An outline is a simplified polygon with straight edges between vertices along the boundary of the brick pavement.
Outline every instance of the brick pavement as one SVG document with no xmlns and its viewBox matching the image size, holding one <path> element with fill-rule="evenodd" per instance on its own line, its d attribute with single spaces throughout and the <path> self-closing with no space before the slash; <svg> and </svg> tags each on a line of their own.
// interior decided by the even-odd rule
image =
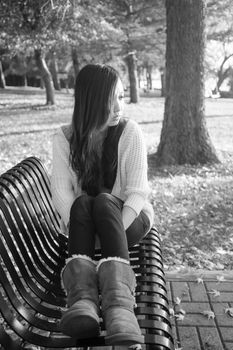
<svg viewBox="0 0 233 350">
<path fill-rule="evenodd" d="M 218 271 L 214 272 L 204 271 L 194 271 L 193 273 L 189 271 L 188 273 L 174 272 L 166 272 L 168 294 L 170 305 L 170 312 L 175 314 L 171 318 L 174 335 L 176 349 L 189 350 L 233 350 L 233 272 L 224 272 Z"/>
</svg>

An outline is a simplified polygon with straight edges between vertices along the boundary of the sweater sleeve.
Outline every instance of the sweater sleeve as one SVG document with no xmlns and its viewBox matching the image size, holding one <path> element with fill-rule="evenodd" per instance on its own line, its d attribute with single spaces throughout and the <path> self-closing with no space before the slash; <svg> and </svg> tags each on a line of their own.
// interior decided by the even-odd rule
<svg viewBox="0 0 233 350">
<path fill-rule="evenodd" d="M 51 185 L 52 197 L 55 207 L 60 215 L 63 222 L 67 226 L 69 221 L 70 215 L 70 210 L 73 203 L 76 197 L 74 189 L 72 182 L 72 176 L 71 171 L 69 165 L 69 148 L 66 143 L 67 142 L 63 136 L 63 135 L 58 132 L 54 135 L 53 142 L 53 153 L 52 168 Z"/>
<path fill-rule="evenodd" d="M 145 141 L 141 129 L 135 121 L 134 126 L 132 131 L 132 135 L 130 136 L 129 145 L 127 152 L 126 163 L 126 188 L 125 192 L 126 198 L 124 205 L 130 207 L 139 215 L 140 211 L 141 211 L 150 192 L 147 174 L 148 165 L 147 164 L 147 153 Z"/>
</svg>

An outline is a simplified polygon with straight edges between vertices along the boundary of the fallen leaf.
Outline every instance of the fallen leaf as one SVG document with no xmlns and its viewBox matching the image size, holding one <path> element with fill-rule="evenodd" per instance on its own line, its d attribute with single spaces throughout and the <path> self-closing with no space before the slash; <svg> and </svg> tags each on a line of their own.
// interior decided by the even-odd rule
<svg viewBox="0 0 233 350">
<path fill-rule="evenodd" d="M 179 312 L 180 313 L 184 315 L 186 314 L 186 311 L 184 309 L 180 309 Z"/>
<path fill-rule="evenodd" d="M 203 284 L 204 280 L 202 279 L 204 278 L 198 277 L 196 280 L 199 285 L 199 283 Z"/>
<path fill-rule="evenodd" d="M 181 299 L 178 297 L 176 297 L 174 301 L 176 305 L 179 305 L 181 303 Z"/>
<path fill-rule="evenodd" d="M 180 314 L 175 314 L 175 316 L 178 322 L 179 321 L 183 321 L 185 316 L 186 315 Z"/>
<path fill-rule="evenodd" d="M 233 317 L 233 308 L 225 308 L 225 313 L 228 313 L 229 315 L 229 316 Z"/>
<path fill-rule="evenodd" d="M 219 276 L 216 277 L 216 278 L 219 283 L 225 281 L 225 277 L 221 275 Z"/>
<path fill-rule="evenodd" d="M 213 297 L 219 297 L 221 295 L 220 291 L 213 289 L 209 292 L 207 293 L 209 294 L 213 294 Z"/>
<path fill-rule="evenodd" d="M 173 308 L 169 308 L 169 313 L 172 318 L 175 314 L 175 312 Z"/>
<path fill-rule="evenodd" d="M 208 320 L 216 318 L 215 317 L 215 316 L 214 312 L 210 310 L 205 310 L 207 311 L 203 311 L 203 315 L 207 316 Z"/>
</svg>

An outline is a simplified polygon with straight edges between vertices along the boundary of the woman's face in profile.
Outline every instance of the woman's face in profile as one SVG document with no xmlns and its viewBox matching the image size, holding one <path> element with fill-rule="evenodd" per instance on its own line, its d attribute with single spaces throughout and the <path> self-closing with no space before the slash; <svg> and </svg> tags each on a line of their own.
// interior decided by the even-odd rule
<svg viewBox="0 0 233 350">
<path fill-rule="evenodd" d="M 112 112 L 109 119 L 108 126 L 114 126 L 118 124 L 121 118 L 123 113 L 124 101 L 124 90 L 122 82 L 120 79 L 118 79 L 113 100 L 113 105 Z"/>
</svg>

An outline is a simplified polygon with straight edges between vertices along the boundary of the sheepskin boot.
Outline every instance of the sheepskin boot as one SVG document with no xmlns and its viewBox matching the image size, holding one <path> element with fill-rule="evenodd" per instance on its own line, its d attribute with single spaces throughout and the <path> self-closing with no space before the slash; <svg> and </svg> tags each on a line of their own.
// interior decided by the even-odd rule
<svg viewBox="0 0 233 350">
<path fill-rule="evenodd" d="M 97 267 L 98 273 L 99 285 L 101 294 L 103 319 L 106 327 L 106 335 L 105 339 L 106 345 L 127 345 L 127 346 L 139 343 L 144 343 L 144 336 L 142 336 L 134 311 L 135 300 L 134 295 L 136 284 L 135 276 L 133 271 L 127 260 L 119 258 L 108 258 L 100 260 L 100 261 Z"/>
<path fill-rule="evenodd" d="M 63 284 L 67 294 L 67 302 L 68 310 L 63 313 L 60 324 L 60 328 L 63 333 L 72 337 L 79 339 L 94 337 L 99 335 L 99 296 L 97 282 L 98 284 L 96 266 L 92 259 L 83 255 L 75 255 L 71 258 L 67 259 L 67 262 L 61 274 Z"/>
</svg>

